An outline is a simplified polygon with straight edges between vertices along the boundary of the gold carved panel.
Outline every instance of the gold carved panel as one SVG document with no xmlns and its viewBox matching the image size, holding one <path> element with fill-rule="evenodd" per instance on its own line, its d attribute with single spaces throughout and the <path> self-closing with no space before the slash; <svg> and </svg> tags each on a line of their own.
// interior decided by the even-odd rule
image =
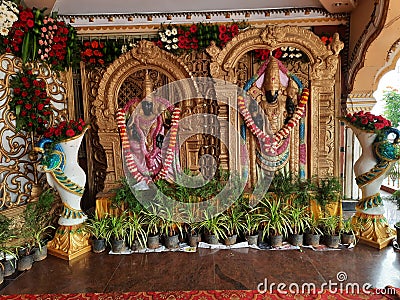
<svg viewBox="0 0 400 300">
<path fill-rule="evenodd" d="M 31 200 L 30 196 L 32 185 L 35 181 L 35 178 L 38 174 L 38 181 L 45 178 L 41 173 L 37 174 L 33 163 L 29 156 L 32 149 L 32 140 L 31 136 L 22 131 L 17 131 L 15 124 L 15 117 L 9 110 L 8 103 L 11 99 L 11 91 L 8 87 L 10 78 L 22 69 L 22 62 L 20 58 L 7 54 L 0 55 L 0 137 L 1 141 L 0 152 L 0 211 L 10 216 L 19 213 L 22 206 Z M 68 85 L 72 76 L 71 72 L 60 73 L 60 76 L 50 71 L 47 65 L 39 64 L 34 64 L 30 66 L 37 73 L 39 78 L 43 79 L 46 83 L 46 89 L 48 94 L 51 98 L 51 102 L 54 113 L 53 121 L 67 118 L 68 113 L 67 108 L 67 99 L 73 97 L 67 94 L 67 90 L 74 90 Z M 35 135 L 33 143 L 40 137 Z"/>
</svg>

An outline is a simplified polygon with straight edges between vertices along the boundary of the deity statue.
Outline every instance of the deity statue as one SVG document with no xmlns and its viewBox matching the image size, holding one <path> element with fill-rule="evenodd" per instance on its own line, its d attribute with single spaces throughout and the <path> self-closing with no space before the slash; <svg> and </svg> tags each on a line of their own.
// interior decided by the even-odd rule
<svg viewBox="0 0 400 300">
<path fill-rule="evenodd" d="M 300 94 L 299 93 L 302 88 L 301 81 L 295 76 L 289 73 L 283 65 L 275 58 L 271 56 L 260 68 L 256 75 L 245 85 L 245 91 L 247 87 L 249 93 L 253 99 L 249 104 L 249 111 L 256 126 L 266 134 L 272 137 L 282 130 L 283 126 L 288 126 L 294 116 L 297 107 L 299 103 Z M 249 149 L 251 152 L 256 151 L 257 171 L 258 177 L 262 175 L 263 170 L 274 172 L 283 168 L 287 165 L 290 155 L 290 148 L 289 146 L 291 138 L 289 134 L 285 138 L 281 138 L 276 144 L 275 154 L 262 152 L 259 145 L 254 149 Z M 253 145 L 258 143 L 249 143 Z"/>
<path fill-rule="evenodd" d="M 148 189 L 147 183 L 152 180 L 156 180 L 160 178 L 168 179 L 179 171 L 179 155 L 176 155 L 177 150 L 176 135 L 171 138 L 166 138 L 165 134 L 168 129 L 177 130 L 177 124 L 179 120 L 179 109 L 175 108 L 168 100 L 153 95 L 153 85 L 148 73 L 146 71 L 144 83 L 144 92 L 145 96 L 143 100 L 135 99 L 131 100 L 117 117 L 121 135 L 126 134 L 122 139 L 126 138 L 127 142 L 124 147 L 125 163 L 132 174 L 138 183 L 138 189 Z M 173 154 L 173 158 L 168 158 Z"/>
</svg>

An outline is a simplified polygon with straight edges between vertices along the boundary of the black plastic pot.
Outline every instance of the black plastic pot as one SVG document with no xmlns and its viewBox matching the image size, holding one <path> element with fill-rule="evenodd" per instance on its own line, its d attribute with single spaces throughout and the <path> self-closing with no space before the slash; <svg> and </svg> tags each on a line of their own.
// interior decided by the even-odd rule
<svg viewBox="0 0 400 300">
<path fill-rule="evenodd" d="M 26 255 L 19 258 L 17 264 L 17 270 L 19 271 L 23 271 L 30 270 L 32 267 L 34 261 L 33 254 L 28 254 L 30 255 Z"/>
<path fill-rule="evenodd" d="M 277 235 L 275 236 L 270 236 L 270 243 L 272 247 L 278 247 L 282 246 L 283 240 L 283 236 L 281 235 Z"/>
<path fill-rule="evenodd" d="M 95 253 L 100 253 L 104 251 L 105 251 L 106 247 L 106 240 L 104 239 L 93 239 L 92 242 L 92 251 Z"/>
<path fill-rule="evenodd" d="M 302 246 L 303 244 L 303 234 L 291 234 L 289 239 L 291 244 L 294 246 Z"/>
<path fill-rule="evenodd" d="M 42 249 L 36 248 L 34 249 L 33 256 L 34 261 L 37 262 L 43 260 L 47 257 L 47 246 L 45 245 L 40 248 Z"/>
<path fill-rule="evenodd" d="M 324 238 L 325 245 L 331 248 L 338 248 L 339 246 L 340 240 L 340 236 L 338 235 L 325 235 L 325 240 Z"/>
<path fill-rule="evenodd" d="M 159 248 L 160 244 L 159 243 L 159 239 L 160 239 L 159 235 L 154 235 L 156 236 L 148 236 L 147 241 L 147 245 L 149 249 L 155 249 Z"/>
<path fill-rule="evenodd" d="M 234 235 L 226 237 L 224 240 L 226 246 L 230 246 L 235 244 L 237 240 L 237 236 L 235 233 Z"/>
<path fill-rule="evenodd" d="M 125 240 L 118 240 L 113 239 L 111 242 L 112 252 L 116 253 L 120 253 L 124 251 L 125 249 Z"/>
<path fill-rule="evenodd" d="M 341 243 L 344 244 L 350 244 L 354 243 L 355 239 L 355 238 L 354 234 L 342 233 L 341 236 Z"/>
<path fill-rule="evenodd" d="M 206 238 L 207 243 L 212 244 L 219 244 L 219 241 L 216 235 L 207 235 Z"/>
<path fill-rule="evenodd" d="M 200 235 L 196 234 L 193 234 L 189 236 L 189 245 L 192 247 L 197 247 L 198 243 L 202 240 L 201 239 Z"/>
<path fill-rule="evenodd" d="M 175 236 L 166 236 L 165 239 L 165 246 L 169 249 L 175 249 L 179 247 L 179 239 L 178 235 L 173 235 Z"/>
<path fill-rule="evenodd" d="M 258 245 L 258 233 L 257 235 L 247 236 L 246 235 L 246 239 L 249 245 Z"/>
<path fill-rule="evenodd" d="M 16 266 L 17 262 L 15 258 L 11 258 L 13 259 L 5 260 L 1 261 L 4 267 L 4 275 L 5 277 L 10 276 L 15 272 L 16 268 Z"/>
<path fill-rule="evenodd" d="M 306 245 L 309 245 L 314 247 L 319 246 L 320 242 L 320 234 L 305 233 L 304 237 L 304 241 Z"/>
</svg>

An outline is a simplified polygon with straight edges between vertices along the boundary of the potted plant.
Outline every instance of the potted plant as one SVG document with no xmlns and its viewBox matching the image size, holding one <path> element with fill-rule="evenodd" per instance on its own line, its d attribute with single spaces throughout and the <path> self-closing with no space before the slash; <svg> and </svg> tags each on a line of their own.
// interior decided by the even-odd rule
<svg viewBox="0 0 400 300">
<path fill-rule="evenodd" d="M 137 250 L 142 249 L 146 247 L 147 240 L 147 236 L 146 231 L 144 227 L 145 222 L 143 214 L 137 212 L 133 212 L 130 216 L 128 216 L 127 224 L 128 230 L 128 243 L 132 250 Z"/>
<path fill-rule="evenodd" d="M 117 182 L 121 185 L 120 186 L 114 190 L 115 194 L 111 199 L 113 205 L 118 208 L 122 211 L 139 212 L 143 210 L 143 207 L 141 203 L 137 200 L 130 187 L 130 183 L 126 177 L 121 177 L 121 179 Z"/>
<path fill-rule="evenodd" d="M 259 202 L 262 206 L 262 213 L 258 215 L 260 219 L 260 223 L 263 227 L 263 233 L 262 235 L 264 240 L 265 235 L 269 236 L 271 247 L 277 247 L 282 246 L 283 239 L 288 233 L 290 226 L 290 222 L 288 216 L 288 206 L 282 203 L 280 199 L 273 199 L 272 195 L 268 195 Z"/>
<path fill-rule="evenodd" d="M 206 241 L 210 244 L 218 244 L 220 239 L 225 239 L 226 235 L 226 233 L 222 225 L 222 214 L 217 214 L 215 215 L 211 214 L 208 210 L 204 210 L 204 220 L 199 223 L 199 229 L 200 227 L 203 231 L 205 235 Z"/>
<path fill-rule="evenodd" d="M 308 225 L 305 233 L 304 240 L 306 245 L 314 246 L 315 247 L 319 245 L 322 232 L 320 228 L 321 224 L 321 219 L 317 218 L 314 214 L 311 213 L 311 215 L 308 220 Z"/>
<path fill-rule="evenodd" d="M 352 222 L 352 217 L 347 218 L 349 219 L 342 220 L 342 223 L 340 231 L 341 243 L 344 244 L 353 244 L 355 241 L 355 229 Z"/>
<path fill-rule="evenodd" d="M 289 206 L 288 211 L 288 217 L 290 224 L 290 229 L 291 233 L 290 238 L 290 243 L 295 246 L 301 246 L 303 243 L 303 234 L 305 230 L 309 225 L 309 218 L 307 212 L 307 207 L 293 206 Z"/>
<path fill-rule="evenodd" d="M 333 248 L 338 248 L 340 242 L 340 238 L 339 234 L 340 230 L 339 228 L 340 224 L 340 216 L 332 215 L 326 217 L 321 219 L 323 230 L 325 243 L 328 247 Z"/>
<path fill-rule="evenodd" d="M 17 257 L 15 251 L 17 247 L 9 246 L 12 239 L 16 237 L 10 229 L 11 220 L 4 216 L 5 215 L 0 214 L 0 252 L 1 256 L 0 263 L 0 285 L 3 281 L 5 276 L 10 276 L 15 272 L 16 260 Z"/>
<path fill-rule="evenodd" d="M 107 237 L 107 232 L 109 224 L 110 219 L 108 215 L 103 216 L 103 218 L 98 218 L 97 213 L 93 218 L 89 218 L 86 222 L 83 228 L 83 230 L 91 235 L 92 239 L 92 249 L 94 253 L 99 253 L 103 252 L 106 248 L 106 243 L 108 242 Z"/>
<path fill-rule="evenodd" d="M 327 206 L 332 203 L 338 202 L 340 195 L 341 189 L 342 189 L 340 181 L 337 177 L 331 177 L 323 178 L 317 181 L 315 197 L 315 201 L 321 208 L 322 213 L 322 217 L 327 217 Z"/>
<path fill-rule="evenodd" d="M 245 235 L 246 240 L 247 240 L 249 245 L 257 245 L 258 243 L 258 231 L 260 222 L 258 217 L 254 210 L 252 210 L 245 214 L 244 213 L 243 227 Z"/>
<path fill-rule="evenodd" d="M 147 247 L 150 249 L 155 249 L 159 248 L 160 244 L 160 232 L 161 218 L 158 216 L 154 206 L 151 206 L 150 209 L 143 212 L 144 216 L 144 224 L 147 229 L 146 228 L 147 238 Z"/>
<path fill-rule="evenodd" d="M 395 202 L 397 206 L 397 209 L 400 210 L 400 190 L 398 190 L 394 192 L 391 197 Z M 397 242 L 400 243 L 400 221 L 397 221 L 394 226 L 396 230 L 397 234 Z"/>
<path fill-rule="evenodd" d="M 111 215 L 109 218 L 106 237 L 106 239 L 111 242 L 112 252 L 116 253 L 120 253 L 124 251 L 125 249 L 125 239 L 127 236 L 127 217 L 125 213 L 122 214 L 118 216 Z"/>
<path fill-rule="evenodd" d="M 162 208 L 163 209 L 159 212 L 163 215 L 159 218 L 161 219 L 160 227 L 160 231 L 164 234 L 165 242 L 165 246 L 169 249 L 175 249 L 179 247 L 179 234 L 182 235 L 182 224 L 183 224 L 181 215 L 179 211 L 174 209 L 174 207 L 170 207 L 167 205 Z"/>
<path fill-rule="evenodd" d="M 49 229 L 55 229 L 51 224 L 52 219 L 49 216 L 55 197 L 53 189 L 49 188 L 40 195 L 37 201 L 28 203 L 24 212 L 24 223 L 22 235 L 26 242 L 26 249 L 25 254 L 29 255 L 28 250 L 33 251 L 33 261 L 39 261 L 45 259 L 47 256 L 46 238 L 50 236 Z"/>
<path fill-rule="evenodd" d="M 241 233 L 240 232 L 244 230 L 243 222 L 243 218 L 244 212 L 238 207 L 234 205 L 233 206 L 226 210 L 222 215 L 221 219 L 221 223 L 220 225 L 224 228 L 226 232 L 224 240 L 225 244 L 225 245 L 229 246 L 235 244 L 237 240 L 237 235 Z"/>
<path fill-rule="evenodd" d="M 189 245 L 192 247 L 197 247 L 198 242 L 202 241 L 201 240 L 201 236 L 198 231 L 199 227 L 199 222 L 195 221 L 197 220 L 196 215 L 196 209 L 193 205 L 193 207 L 187 206 L 184 212 L 183 213 L 183 231 L 187 233 L 186 234 L 188 238 Z"/>
</svg>

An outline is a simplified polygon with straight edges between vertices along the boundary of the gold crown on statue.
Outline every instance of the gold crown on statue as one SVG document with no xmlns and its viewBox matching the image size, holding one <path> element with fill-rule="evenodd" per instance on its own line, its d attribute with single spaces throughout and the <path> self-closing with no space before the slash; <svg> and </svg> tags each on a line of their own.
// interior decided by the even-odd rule
<svg viewBox="0 0 400 300">
<path fill-rule="evenodd" d="M 264 90 L 277 90 L 280 88 L 279 67 L 277 59 L 272 56 L 270 56 L 269 61 L 266 68 L 264 82 L 263 81 Z"/>
<path fill-rule="evenodd" d="M 145 97 L 150 97 L 153 91 L 153 84 L 151 80 L 148 72 L 146 71 L 145 75 L 144 86 L 145 93 Z"/>
</svg>

